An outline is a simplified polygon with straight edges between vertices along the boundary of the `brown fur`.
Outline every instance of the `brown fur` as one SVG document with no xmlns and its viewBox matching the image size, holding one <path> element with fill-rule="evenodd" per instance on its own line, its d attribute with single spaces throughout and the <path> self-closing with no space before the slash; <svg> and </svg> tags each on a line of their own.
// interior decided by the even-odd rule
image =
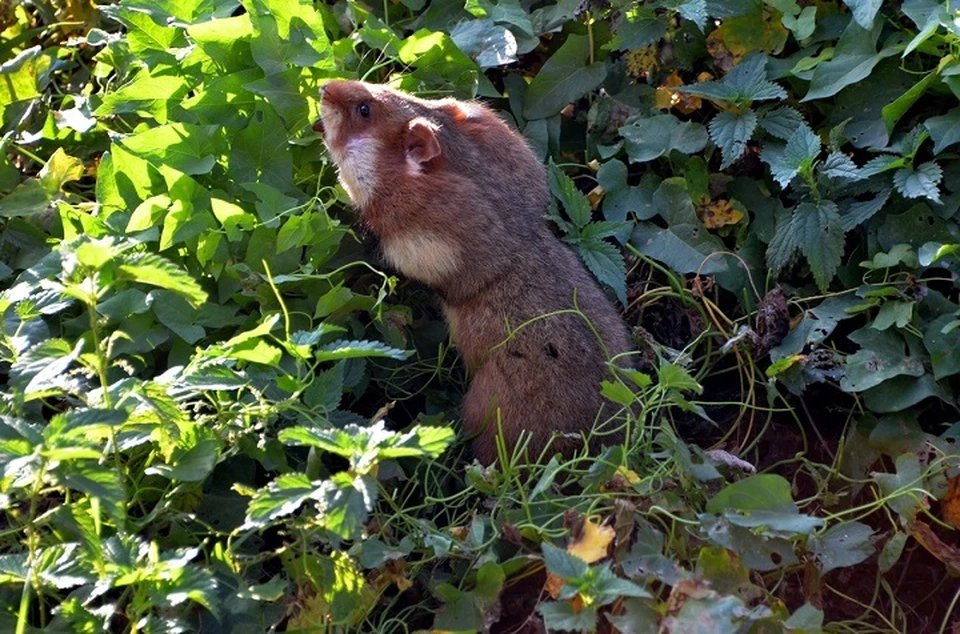
<svg viewBox="0 0 960 634">
<path fill-rule="evenodd" d="M 321 121 L 317 123 L 364 224 L 379 238 L 388 260 L 403 272 L 428 284 L 439 294 L 456 343 L 473 377 L 462 408 L 466 429 L 473 437 L 474 454 L 486 465 L 496 459 L 496 407 L 500 411 L 507 449 L 514 448 L 521 430 L 529 431 L 534 458 L 556 432 L 565 433 L 550 446 L 568 454 L 582 445 L 579 434 L 592 426 L 603 404 L 598 384 L 609 376 L 608 357 L 632 350 L 629 333 L 615 308 L 572 251 L 555 236 L 542 220 L 551 199 L 544 169 L 524 140 L 485 106 L 448 99 L 428 102 L 382 86 L 336 80 L 324 86 Z M 578 315 L 541 316 L 574 308 L 574 298 L 602 340 L 602 346 L 589 325 Z"/>
</svg>

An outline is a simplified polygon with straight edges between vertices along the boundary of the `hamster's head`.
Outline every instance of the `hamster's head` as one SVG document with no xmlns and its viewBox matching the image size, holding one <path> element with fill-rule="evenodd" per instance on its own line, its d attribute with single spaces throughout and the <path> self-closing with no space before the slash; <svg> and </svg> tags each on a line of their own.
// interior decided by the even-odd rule
<svg viewBox="0 0 960 634">
<path fill-rule="evenodd" d="M 443 160 L 439 129 L 446 123 L 465 117 L 466 113 L 458 111 L 459 103 L 454 101 L 438 106 L 383 86 L 363 82 L 337 80 L 325 84 L 321 91 L 321 117 L 313 127 L 323 134 L 325 143 L 339 171 L 340 180 L 354 205 L 362 212 L 377 195 L 401 182 L 409 184 L 409 179 L 422 175 L 429 169 L 436 169 Z"/>
</svg>

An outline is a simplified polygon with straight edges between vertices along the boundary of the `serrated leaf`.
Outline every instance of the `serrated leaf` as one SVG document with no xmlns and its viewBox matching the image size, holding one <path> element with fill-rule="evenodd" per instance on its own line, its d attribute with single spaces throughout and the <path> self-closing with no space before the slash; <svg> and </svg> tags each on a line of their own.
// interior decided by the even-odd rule
<svg viewBox="0 0 960 634">
<path fill-rule="evenodd" d="M 788 264 L 798 249 L 806 256 L 819 288 L 824 289 L 828 286 L 841 262 L 844 243 L 844 235 L 837 206 L 832 201 L 824 200 L 818 205 L 811 203 L 803 203 L 796 208 L 789 219 L 778 224 L 775 235 L 768 246 L 767 259 L 772 269 L 779 272 Z"/>
<path fill-rule="evenodd" d="M 294 513 L 306 500 L 315 499 L 319 496 L 318 483 L 311 481 L 306 475 L 298 473 L 279 475 L 269 484 L 258 492 L 248 505 L 246 524 L 252 527 L 264 526 L 273 519 Z"/>
<path fill-rule="evenodd" d="M 800 127 L 806 125 L 802 115 L 795 108 L 788 106 L 781 106 L 763 114 L 759 121 L 760 127 L 768 133 L 785 141 L 789 139 Z"/>
<path fill-rule="evenodd" d="M 135 281 L 173 291 L 185 297 L 195 306 L 199 306 L 207 300 L 207 294 L 192 277 L 168 260 L 158 255 L 151 253 L 128 253 L 123 253 L 120 261 L 119 270 Z"/>
<path fill-rule="evenodd" d="M 767 80 L 766 65 L 767 59 L 764 54 L 754 53 L 745 57 L 719 81 L 709 81 L 678 88 L 677 91 L 702 97 L 715 101 L 730 102 L 741 105 L 756 101 L 786 98 L 787 94 L 785 90 L 776 84 Z"/>
<path fill-rule="evenodd" d="M 938 185 L 942 179 L 943 173 L 941 167 L 934 161 L 929 161 L 914 168 L 904 167 L 895 172 L 893 177 L 894 187 L 906 198 L 917 198 L 924 197 L 940 205 L 941 201 Z"/>
<path fill-rule="evenodd" d="M 850 157 L 843 153 L 838 151 L 834 151 L 829 154 L 825 160 L 822 167 L 823 173 L 828 177 L 841 179 L 849 181 L 859 181 L 865 178 L 860 170 Z"/>
<path fill-rule="evenodd" d="M 326 361 L 357 358 L 390 358 L 398 360 L 407 360 L 410 352 L 391 347 L 381 342 L 373 341 L 357 341 L 339 340 L 320 347 L 315 353 L 315 358 L 320 361 Z"/>
<path fill-rule="evenodd" d="M 527 88 L 523 116 L 528 120 L 545 118 L 557 114 L 568 104 L 597 88 L 603 81 L 606 76 L 606 66 L 602 61 L 587 65 L 590 54 L 590 43 L 586 36 L 570 34 L 559 49 L 550 57 Z"/>
<path fill-rule="evenodd" d="M 747 109 L 738 114 L 727 111 L 722 111 L 713 118 L 708 127 L 710 137 L 720 149 L 723 159 L 719 169 L 724 169 L 728 167 L 744 153 L 747 144 L 756 128 L 758 119 L 756 114 L 752 109 Z"/>
<path fill-rule="evenodd" d="M 565 550 L 554 546 L 548 543 L 542 543 L 541 547 L 543 555 L 544 563 L 548 571 L 561 578 L 567 580 L 579 579 L 588 573 L 589 567 L 585 561 L 578 557 L 569 553 Z"/>
<path fill-rule="evenodd" d="M 808 171 L 819 154 L 821 147 L 821 140 L 805 123 L 791 135 L 785 146 L 767 145 L 761 155 L 761 159 L 769 164 L 773 178 L 783 187 L 787 187 L 792 179 L 802 171 Z"/>
<path fill-rule="evenodd" d="M 622 254 L 618 248 L 612 244 L 597 239 L 584 241 L 577 245 L 577 250 L 586 266 L 601 283 L 612 289 L 622 304 L 626 306 L 626 265 Z"/>
<path fill-rule="evenodd" d="M 548 172 L 550 189 L 554 196 L 563 203 L 564 208 L 576 227 L 581 229 L 589 223 L 592 213 L 590 204 L 586 197 L 576 187 L 571 177 L 562 171 L 551 159 Z"/>
</svg>

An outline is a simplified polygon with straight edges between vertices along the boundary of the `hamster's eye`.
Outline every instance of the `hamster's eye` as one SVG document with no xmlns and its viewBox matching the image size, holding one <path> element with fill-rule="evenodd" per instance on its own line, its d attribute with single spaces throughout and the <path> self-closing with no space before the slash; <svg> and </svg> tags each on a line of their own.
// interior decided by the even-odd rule
<svg viewBox="0 0 960 634">
<path fill-rule="evenodd" d="M 369 118 L 370 114 L 370 106 L 366 103 L 362 103 L 357 106 L 357 112 L 361 117 L 365 118 Z"/>
</svg>

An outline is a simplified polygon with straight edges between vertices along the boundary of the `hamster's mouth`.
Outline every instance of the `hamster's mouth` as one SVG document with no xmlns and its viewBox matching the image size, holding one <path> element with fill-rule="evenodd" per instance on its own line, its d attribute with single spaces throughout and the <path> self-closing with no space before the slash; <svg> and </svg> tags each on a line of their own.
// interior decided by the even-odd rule
<svg viewBox="0 0 960 634">
<path fill-rule="evenodd" d="M 317 132 L 323 135 L 325 131 L 324 128 L 322 117 L 321 117 L 312 125 L 312 129 Z"/>
</svg>

